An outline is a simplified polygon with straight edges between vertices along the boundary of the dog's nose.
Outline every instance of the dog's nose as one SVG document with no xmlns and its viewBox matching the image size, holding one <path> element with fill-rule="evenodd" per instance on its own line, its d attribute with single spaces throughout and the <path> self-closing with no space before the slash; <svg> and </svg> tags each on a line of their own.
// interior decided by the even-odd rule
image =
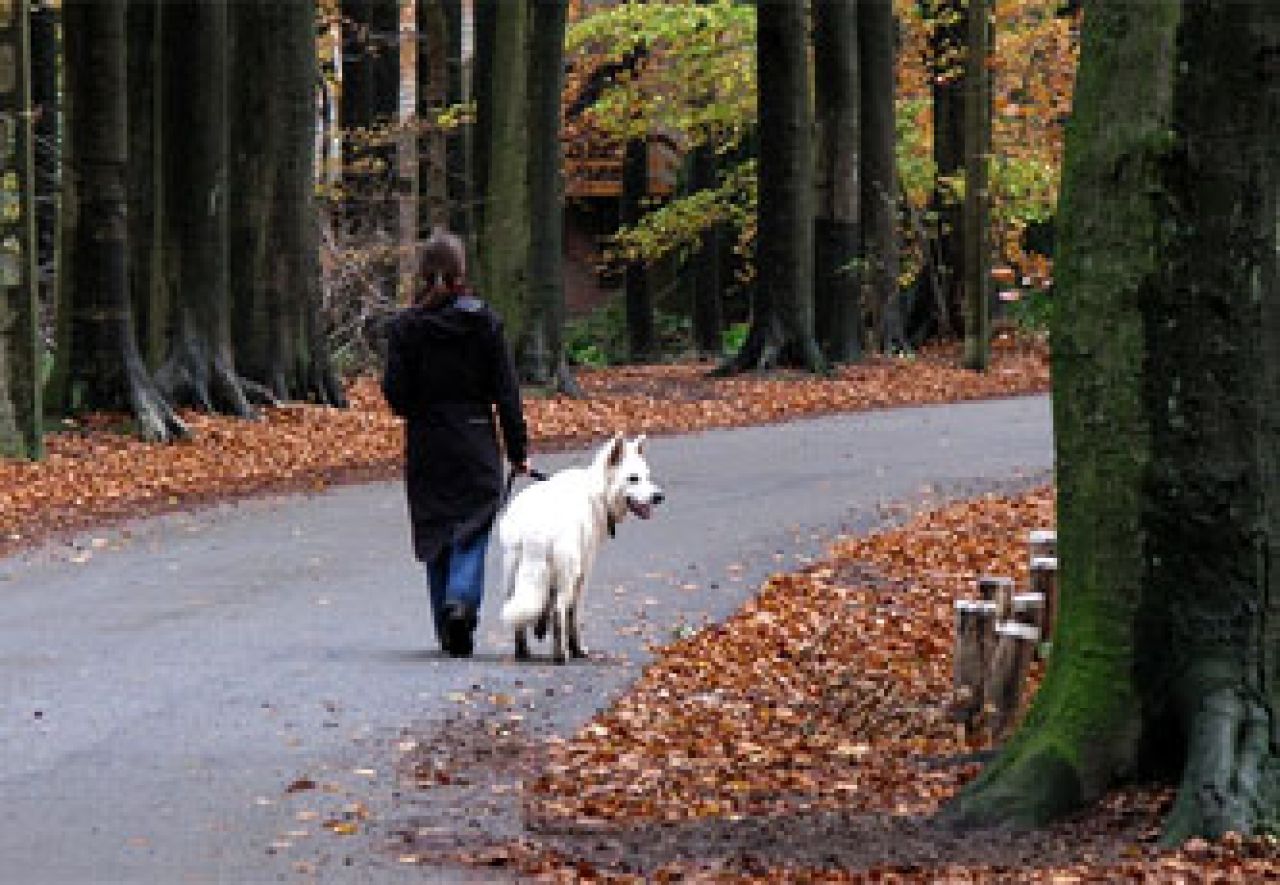
<svg viewBox="0 0 1280 885">
<path fill-rule="evenodd" d="M 665 499 L 665 494 L 660 491 L 654 493 L 652 500 L 652 504 L 661 504 Z"/>
</svg>

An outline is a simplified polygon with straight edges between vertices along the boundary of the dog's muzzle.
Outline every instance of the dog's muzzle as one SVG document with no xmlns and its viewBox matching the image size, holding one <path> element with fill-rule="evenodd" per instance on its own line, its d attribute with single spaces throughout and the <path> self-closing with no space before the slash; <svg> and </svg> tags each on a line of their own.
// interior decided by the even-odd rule
<svg viewBox="0 0 1280 885">
<path fill-rule="evenodd" d="M 629 497 L 627 499 L 627 505 L 629 510 L 638 517 L 642 519 L 649 519 L 652 514 L 653 507 L 661 503 L 664 499 L 663 493 L 659 492 L 652 495 L 648 501 L 638 501 Z"/>
</svg>

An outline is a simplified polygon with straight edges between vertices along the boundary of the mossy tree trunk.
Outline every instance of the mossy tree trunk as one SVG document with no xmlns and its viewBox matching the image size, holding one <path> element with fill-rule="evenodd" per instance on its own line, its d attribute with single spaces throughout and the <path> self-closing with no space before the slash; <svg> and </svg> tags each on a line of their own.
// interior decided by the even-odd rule
<svg viewBox="0 0 1280 885">
<path fill-rule="evenodd" d="M 758 230 L 756 252 L 757 279 L 752 304 L 752 320 L 746 341 L 737 354 L 717 371 L 726 373 L 788 365 L 822 372 L 826 364 L 814 337 L 813 308 L 813 169 L 807 28 L 807 4 L 801 0 L 759 4 L 757 36 L 759 147 Z"/>
<path fill-rule="evenodd" d="M 855 0 L 813 0 L 813 21 L 815 104 L 817 128 L 815 242 L 815 325 L 817 338 L 828 360 L 843 363 L 854 362 L 861 358 L 862 342 L 861 276 L 857 270 L 861 254 L 860 203 L 860 111 L 858 47 L 858 4 Z"/>
<path fill-rule="evenodd" d="M 58 68 L 60 49 L 59 30 L 60 10 L 47 0 L 38 0 L 31 5 L 30 23 L 32 107 L 35 114 L 33 154 L 38 173 L 35 185 L 35 212 L 37 247 L 37 265 L 40 270 L 38 284 L 43 302 L 51 305 L 53 301 L 53 281 L 56 276 L 58 217 L 58 196 L 56 183 L 59 163 L 58 144 L 61 137 L 61 112 Z"/>
<path fill-rule="evenodd" d="M 3 260 L 0 264 L 0 369 L 0 456 L 38 458 L 42 453 L 41 363 L 43 352 L 37 331 L 36 240 L 32 100 L 30 73 L 30 35 L 24 3 L 10 3 L 6 15 L 0 15 L 1 79 L 5 88 L 0 92 L 0 111 L 11 124 L 9 139 L 1 146 L 0 169 L 13 190 L 16 212 L 8 211 L 0 221 L 0 236 L 3 240 Z"/>
<path fill-rule="evenodd" d="M 68 411 L 111 411 L 132 413 L 145 439 L 166 440 L 186 435 L 187 429 L 158 390 L 138 351 L 129 286 L 126 185 L 128 156 L 126 30 L 125 0 L 72 0 L 64 5 L 67 90 L 70 108 L 66 142 L 64 206 L 70 218 L 60 309 L 65 315 L 56 357 L 64 366 L 54 374 L 53 400 Z"/>
<path fill-rule="evenodd" d="M 1063 187 L 1054 336 L 1055 429 L 1058 479 L 1061 617 L 1048 673 L 1022 727 L 997 758 L 953 804 L 948 814 L 967 824 L 1042 824 L 1092 800 L 1123 779 L 1150 775 L 1179 782 L 1179 793 L 1165 828 L 1166 841 L 1274 828 L 1280 816 L 1280 780 L 1271 729 L 1277 713 L 1278 581 L 1274 552 L 1280 535 L 1280 416 L 1280 282 L 1277 278 L 1277 194 L 1280 187 L 1280 8 L 1267 0 L 1132 0 L 1088 4 Z"/>
</svg>

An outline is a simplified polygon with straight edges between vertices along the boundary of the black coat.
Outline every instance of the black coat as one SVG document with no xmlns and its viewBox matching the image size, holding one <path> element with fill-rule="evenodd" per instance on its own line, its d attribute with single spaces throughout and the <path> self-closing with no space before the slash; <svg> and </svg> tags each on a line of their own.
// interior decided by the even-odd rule
<svg viewBox="0 0 1280 885">
<path fill-rule="evenodd" d="M 437 308 L 411 307 L 398 312 L 388 325 L 388 353 L 382 388 L 393 411 L 405 419 L 405 473 L 415 556 L 429 562 L 452 541 L 465 541 L 490 527 L 498 509 L 503 487 L 503 473 L 493 408 L 496 404 L 508 462 L 519 464 L 527 458 L 527 437 L 518 386 L 499 317 L 481 300 L 464 292 Z"/>
</svg>

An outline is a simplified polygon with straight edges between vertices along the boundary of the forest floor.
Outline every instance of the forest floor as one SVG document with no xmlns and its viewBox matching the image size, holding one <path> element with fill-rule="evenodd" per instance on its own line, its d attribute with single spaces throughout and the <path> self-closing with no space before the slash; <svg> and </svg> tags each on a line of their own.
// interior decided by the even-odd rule
<svg viewBox="0 0 1280 885">
<path fill-rule="evenodd" d="M 629 690 L 572 736 L 548 740 L 525 737 L 497 712 L 461 739 L 454 728 L 445 754 L 424 737 L 402 759 L 406 790 L 429 791 L 435 782 L 484 782 L 496 769 L 520 769 L 524 832 L 517 840 L 484 839 L 441 845 L 433 832 L 401 831 L 385 850 L 402 865 L 464 864 L 501 875 L 560 881 L 1133 881 L 1241 881 L 1280 877 L 1280 853 L 1273 839 L 1194 841 L 1175 853 L 1157 848 L 1159 822 L 1172 799 L 1168 789 L 1133 787 L 1073 820 L 1039 833 L 956 834 L 935 821 L 932 813 L 976 773 L 993 743 L 949 721 L 952 600 L 972 594 L 976 575 L 1001 574 L 1026 582 L 1026 532 L 1053 523 L 1052 488 L 1016 496 L 988 496 L 920 514 L 896 529 L 835 542 L 824 559 L 796 573 L 774 575 L 734 617 L 651 649 L 655 661 Z M 90 416 L 49 435 L 47 459 L 39 463 L 0 462 L 0 555 L 45 542 L 81 544 L 71 554 L 93 555 L 89 529 L 137 517 L 248 497 L 397 475 L 400 466 L 401 428 L 382 403 L 374 378 L 352 383 L 348 410 L 295 405 L 269 410 L 255 423 L 186 413 L 196 435 L 177 445 L 148 445 L 122 434 L 118 416 Z M 613 432 L 674 434 L 859 410 L 1045 392 L 1050 378 L 1044 344 L 1006 337 L 996 343 L 992 369 L 983 375 L 959 370 L 955 348 L 930 349 L 912 359 L 878 359 L 819 378 L 789 372 L 711 379 L 707 363 L 581 370 L 586 399 L 526 395 L 526 412 L 536 453 L 586 446 Z M 1025 694 L 1033 692 L 1041 667 L 1034 665 Z"/>
<path fill-rule="evenodd" d="M 387 409 L 374 378 L 363 377 L 349 385 L 350 408 L 340 409 L 298 404 L 265 410 L 256 422 L 185 411 L 183 417 L 194 431 L 191 440 L 167 445 L 145 443 L 129 435 L 120 415 L 95 415 L 61 423 L 46 438 L 47 457 L 38 463 L 0 460 L 0 556 L 50 540 L 68 540 L 90 528 L 239 498 L 295 491 L 315 491 L 333 484 L 397 476 L 401 467 L 401 423 Z M 792 372 L 710 378 L 711 363 L 687 363 L 578 370 L 585 399 L 525 393 L 525 412 L 535 454 L 589 446 L 618 431 L 656 435 L 779 422 L 802 417 L 913 404 L 940 403 L 1047 391 L 1049 380 L 1048 357 L 1043 343 L 1004 336 L 995 343 L 990 371 L 980 374 L 959 369 L 957 347 L 930 348 L 909 359 L 874 359 L 823 378 Z"/>
</svg>

